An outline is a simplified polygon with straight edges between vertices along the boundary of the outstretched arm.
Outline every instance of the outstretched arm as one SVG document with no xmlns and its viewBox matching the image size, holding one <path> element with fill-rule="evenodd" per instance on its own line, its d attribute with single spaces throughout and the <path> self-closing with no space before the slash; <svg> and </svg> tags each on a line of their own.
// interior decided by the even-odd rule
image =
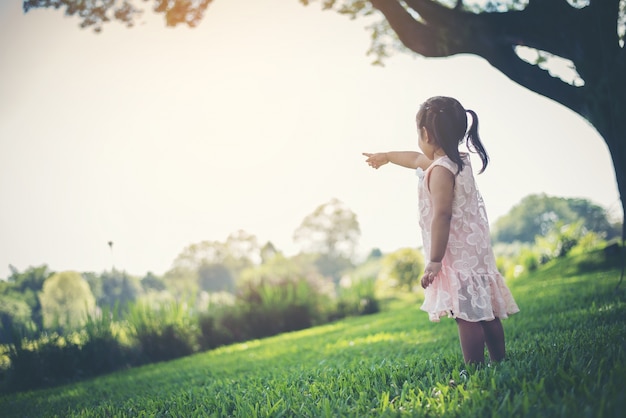
<svg viewBox="0 0 626 418">
<path fill-rule="evenodd" d="M 429 167 L 432 161 L 422 153 L 414 151 L 391 151 L 393 152 L 375 153 L 361 153 L 367 157 L 366 162 L 367 164 L 376 169 L 390 162 L 403 167 L 413 169 L 421 168 L 425 170 Z"/>
</svg>

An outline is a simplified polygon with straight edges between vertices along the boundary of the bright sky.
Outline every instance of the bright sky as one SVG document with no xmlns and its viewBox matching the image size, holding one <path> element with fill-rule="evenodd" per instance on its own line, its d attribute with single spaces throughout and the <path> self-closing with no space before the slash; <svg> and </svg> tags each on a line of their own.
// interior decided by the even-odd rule
<svg viewBox="0 0 626 418">
<path fill-rule="evenodd" d="M 478 57 L 466 56 L 436 60 L 406 55 L 394 56 L 383 68 L 370 65 L 368 23 L 322 10 L 317 2 L 305 8 L 296 0 L 215 0 L 198 28 L 166 28 L 160 18 L 144 17 L 146 23 L 130 29 L 111 23 L 98 36 L 57 11 L 35 10 L 23 15 L 20 0 L 0 2 L 0 279 L 9 276 L 9 263 L 21 270 L 46 263 L 53 270 L 103 271 L 114 266 L 135 275 L 163 274 L 186 245 L 206 240 L 222 241 L 240 228 L 290 255 L 298 251 L 291 237 L 304 218 L 320 205 L 336 197 L 356 213 L 361 229 L 359 252 L 366 255 L 375 246 L 386 252 L 421 245 L 417 215 L 417 177 L 409 170 L 387 165 L 376 171 L 365 165 L 361 152 L 418 149 L 413 116 L 422 100 L 434 95 L 451 95 L 479 114 L 482 139 L 492 160 L 486 172 L 477 178 L 492 221 L 505 214 L 526 195 L 543 192 L 556 196 L 586 198 L 619 214 L 620 206 L 611 160 L 605 142 L 587 122 L 569 110 L 513 83 Z M 112 253 L 106 242 L 114 241 Z"/>
</svg>

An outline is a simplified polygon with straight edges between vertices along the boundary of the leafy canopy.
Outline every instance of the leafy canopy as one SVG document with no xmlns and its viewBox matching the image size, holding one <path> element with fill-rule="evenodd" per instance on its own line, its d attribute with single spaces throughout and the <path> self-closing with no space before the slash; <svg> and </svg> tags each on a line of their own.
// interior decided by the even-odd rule
<svg viewBox="0 0 626 418">
<path fill-rule="evenodd" d="M 494 241 L 509 243 L 517 241 L 530 243 L 534 243 L 536 236 L 545 236 L 558 225 L 568 225 L 581 221 L 584 228 L 588 231 L 598 233 L 606 239 L 611 239 L 619 235 L 615 227 L 608 220 L 606 211 L 602 208 L 585 199 L 568 198 L 547 196 L 546 194 L 528 195 L 507 213 L 495 222 L 493 230 Z"/>
</svg>

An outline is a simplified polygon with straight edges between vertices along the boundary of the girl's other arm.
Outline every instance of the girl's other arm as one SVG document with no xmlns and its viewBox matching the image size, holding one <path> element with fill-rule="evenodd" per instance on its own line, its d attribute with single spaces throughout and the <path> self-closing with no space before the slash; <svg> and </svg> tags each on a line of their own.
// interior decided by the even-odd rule
<svg viewBox="0 0 626 418">
<path fill-rule="evenodd" d="M 393 152 L 375 153 L 363 153 L 363 155 L 367 157 L 366 162 L 373 168 L 377 169 L 381 166 L 390 162 L 396 165 L 412 169 L 421 168 L 425 170 L 429 167 L 432 161 L 422 153 L 414 151 L 391 151 Z"/>
<path fill-rule="evenodd" d="M 435 166 L 432 171 L 429 180 L 429 188 L 431 192 L 433 208 L 433 217 L 431 227 L 431 247 L 429 257 L 429 263 L 426 267 L 424 276 L 422 278 L 422 286 L 427 287 L 435 278 L 441 267 L 441 262 L 445 254 L 449 237 L 452 214 L 452 207 L 454 192 L 454 174 L 445 168 L 440 166 Z"/>
</svg>

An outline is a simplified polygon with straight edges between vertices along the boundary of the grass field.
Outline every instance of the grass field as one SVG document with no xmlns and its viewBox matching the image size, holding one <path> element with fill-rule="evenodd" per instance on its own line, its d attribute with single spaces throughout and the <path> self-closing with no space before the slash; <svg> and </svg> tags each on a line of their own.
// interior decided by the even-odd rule
<svg viewBox="0 0 626 418">
<path fill-rule="evenodd" d="M 613 292 L 620 276 L 617 267 L 607 268 L 601 254 L 556 261 L 534 274 L 508 282 L 522 312 L 503 321 L 507 337 L 508 358 L 505 362 L 465 373 L 454 321 L 445 319 L 437 324 L 428 322 L 427 314 L 419 310 L 420 293 L 412 301 L 393 304 L 389 310 L 375 315 L 347 319 L 333 324 L 226 347 L 174 361 L 129 370 L 57 388 L 0 396 L 0 416 L 5 417 L 109 417 L 298 416 L 311 417 L 420 416 L 439 417 L 621 417 L 626 415 L 626 310 L 623 291 Z"/>
</svg>

